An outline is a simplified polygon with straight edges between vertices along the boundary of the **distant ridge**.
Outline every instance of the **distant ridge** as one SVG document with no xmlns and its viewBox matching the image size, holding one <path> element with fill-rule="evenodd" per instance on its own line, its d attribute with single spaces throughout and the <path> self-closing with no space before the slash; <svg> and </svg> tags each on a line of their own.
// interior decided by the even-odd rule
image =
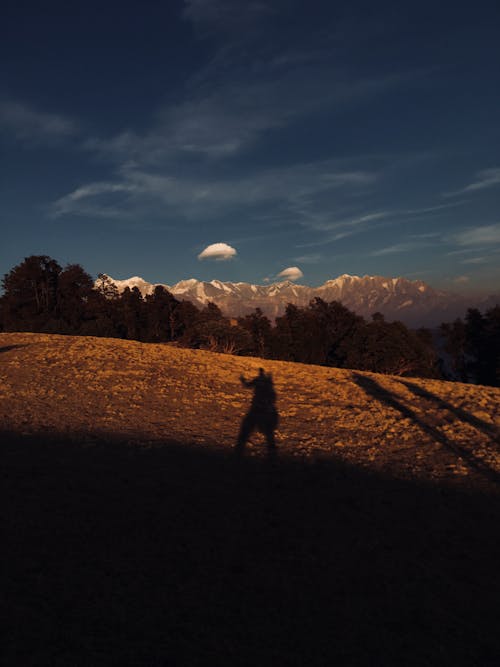
<svg viewBox="0 0 500 667">
<path fill-rule="evenodd" d="M 380 312 L 389 320 L 399 320 L 410 326 L 434 326 L 440 323 L 463 315 L 468 307 L 488 308 L 500 301 L 500 297 L 476 300 L 432 288 L 423 281 L 406 279 L 402 277 L 360 276 L 344 274 L 317 287 L 311 287 L 286 281 L 263 285 L 250 284 L 245 282 L 201 281 L 193 278 L 180 281 L 172 286 L 159 283 L 149 283 L 137 275 L 123 281 L 109 277 L 120 292 L 137 287 L 143 296 L 150 295 L 159 284 L 178 298 L 188 300 L 199 306 L 212 302 L 219 306 L 225 315 L 236 317 L 250 313 L 256 308 L 260 308 L 268 317 L 274 318 L 283 314 L 288 303 L 304 307 L 313 299 L 318 297 L 326 301 L 339 301 L 351 310 L 369 319 L 373 313 Z"/>
</svg>

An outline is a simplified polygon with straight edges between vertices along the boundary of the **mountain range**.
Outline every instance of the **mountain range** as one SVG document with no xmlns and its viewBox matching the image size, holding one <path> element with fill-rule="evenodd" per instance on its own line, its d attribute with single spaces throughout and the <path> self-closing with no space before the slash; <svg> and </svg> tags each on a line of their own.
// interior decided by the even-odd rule
<svg viewBox="0 0 500 667">
<path fill-rule="evenodd" d="M 379 311 L 389 320 L 399 320 L 410 326 L 434 326 L 464 315 L 468 307 L 477 307 L 483 310 L 500 303 L 500 295 L 475 299 L 435 289 L 420 280 L 410 280 L 402 277 L 392 278 L 377 276 L 359 276 L 344 274 L 317 287 L 311 287 L 286 281 L 263 285 L 250 284 L 245 282 L 201 281 L 194 279 L 183 280 L 171 286 L 158 283 L 150 283 L 137 276 L 124 280 L 110 278 L 120 292 L 137 287 L 143 296 L 150 295 L 159 284 L 179 299 L 188 300 L 201 307 L 210 302 L 215 303 L 226 316 L 236 317 L 248 314 L 258 307 L 271 319 L 283 314 L 288 303 L 304 307 L 316 296 L 328 302 L 335 300 L 342 303 L 351 310 L 367 318 Z"/>
</svg>

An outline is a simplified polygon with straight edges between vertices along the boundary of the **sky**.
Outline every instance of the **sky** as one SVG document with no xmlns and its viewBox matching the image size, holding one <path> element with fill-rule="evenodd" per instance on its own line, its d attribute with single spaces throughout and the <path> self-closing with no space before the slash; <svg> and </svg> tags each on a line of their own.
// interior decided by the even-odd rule
<svg viewBox="0 0 500 667">
<path fill-rule="evenodd" d="M 455 292 L 500 292 L 500 4 L 496 3 L 358 2 L 283 0 L 165 0 L 161 2 L 7 2 L 3 6 L 0 28 L 0 276 L 31 254 L 47 254 L 63 265 L 79 262 L 93 277 L 102 271 L 119 280 L 138 275 L 149 281 L 171 284 L 190 277 L 260 283 L 288 279 L 314 286 L 342 274 L 402 276 Z"/>
</svg>

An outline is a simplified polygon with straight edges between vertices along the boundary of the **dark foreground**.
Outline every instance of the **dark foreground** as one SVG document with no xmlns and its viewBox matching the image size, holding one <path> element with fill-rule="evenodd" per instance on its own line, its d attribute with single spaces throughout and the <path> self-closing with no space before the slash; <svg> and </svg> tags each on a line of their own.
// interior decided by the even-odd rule
<svg viewBox="0 0 500 667">
<path fill-rule="evenodd" d="M 3 555 L 2 664 L 70 667 L 110 665 L 159 666 L 364 665 L 442 665 L 493 666 L 500 660 L 498 629 L 500 551 L 498 539 L 500 503 L 498 494 L 389 479 L 336 462 L 306 463 L 235 458 L 223 453 L 166 443 L 162 448 L 146 449 L 117 442 L 73 438 L 19 437 L 3 433 L 1 447 Z"/>
</svg>

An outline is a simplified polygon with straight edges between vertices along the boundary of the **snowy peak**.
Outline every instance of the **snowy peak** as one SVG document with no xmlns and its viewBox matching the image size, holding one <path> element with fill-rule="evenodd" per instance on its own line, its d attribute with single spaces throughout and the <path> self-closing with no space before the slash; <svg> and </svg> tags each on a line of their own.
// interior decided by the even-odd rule
<svg viewBox="0 0 500 667">
<path fill-rule="evenodd" d="M 156 285 L 148 282 L 139 276 L 135 276 L 128 279 L 122 280 L 114 279 L 108 276 L 110 279 L 116 286 L 119 292 L 123 292 L 128 287 L 131 291 L 134 287 L 138 288 L 142 295 L 145 296 L 149 294 L 152 294 Z M 164 287 L 169 288 L 165 285 Z"/>
<path fill-rule="evenodd" d="M 152 294 L 156 286 L 161 285 L 179 299 L 191 301 L 201 307 L 211 302 L 219 306 L 224 314 L 235 317 L 247 314 L 259 307 L 271 319 L 283 314 L 288 303 L 304 307 L 317 296 L 327 302 L 340 301 L 351 310 L 369 319 L 374 312 L 381 312 L 388 320 L 399 319 L 412 326 L 430 326 L 464 314 L 466 308 L 472 304 L 454 295 L 436 290 L 420 280 L 412 281 L 402 277 L 360 276 L 344 274 L 317 287 L 310 287 L 294 283 L 288 280 L 264 285 L 259 285 L 240 282 L 226 282 L 215 279 L 207 282 L 192 278 L 180 281 L 172 286 L 149 283 L 137 275 L 126 280 L 112 280 L 120 292 L 127 288 L 137 287 L 143 296 Z"/>
</svg>

